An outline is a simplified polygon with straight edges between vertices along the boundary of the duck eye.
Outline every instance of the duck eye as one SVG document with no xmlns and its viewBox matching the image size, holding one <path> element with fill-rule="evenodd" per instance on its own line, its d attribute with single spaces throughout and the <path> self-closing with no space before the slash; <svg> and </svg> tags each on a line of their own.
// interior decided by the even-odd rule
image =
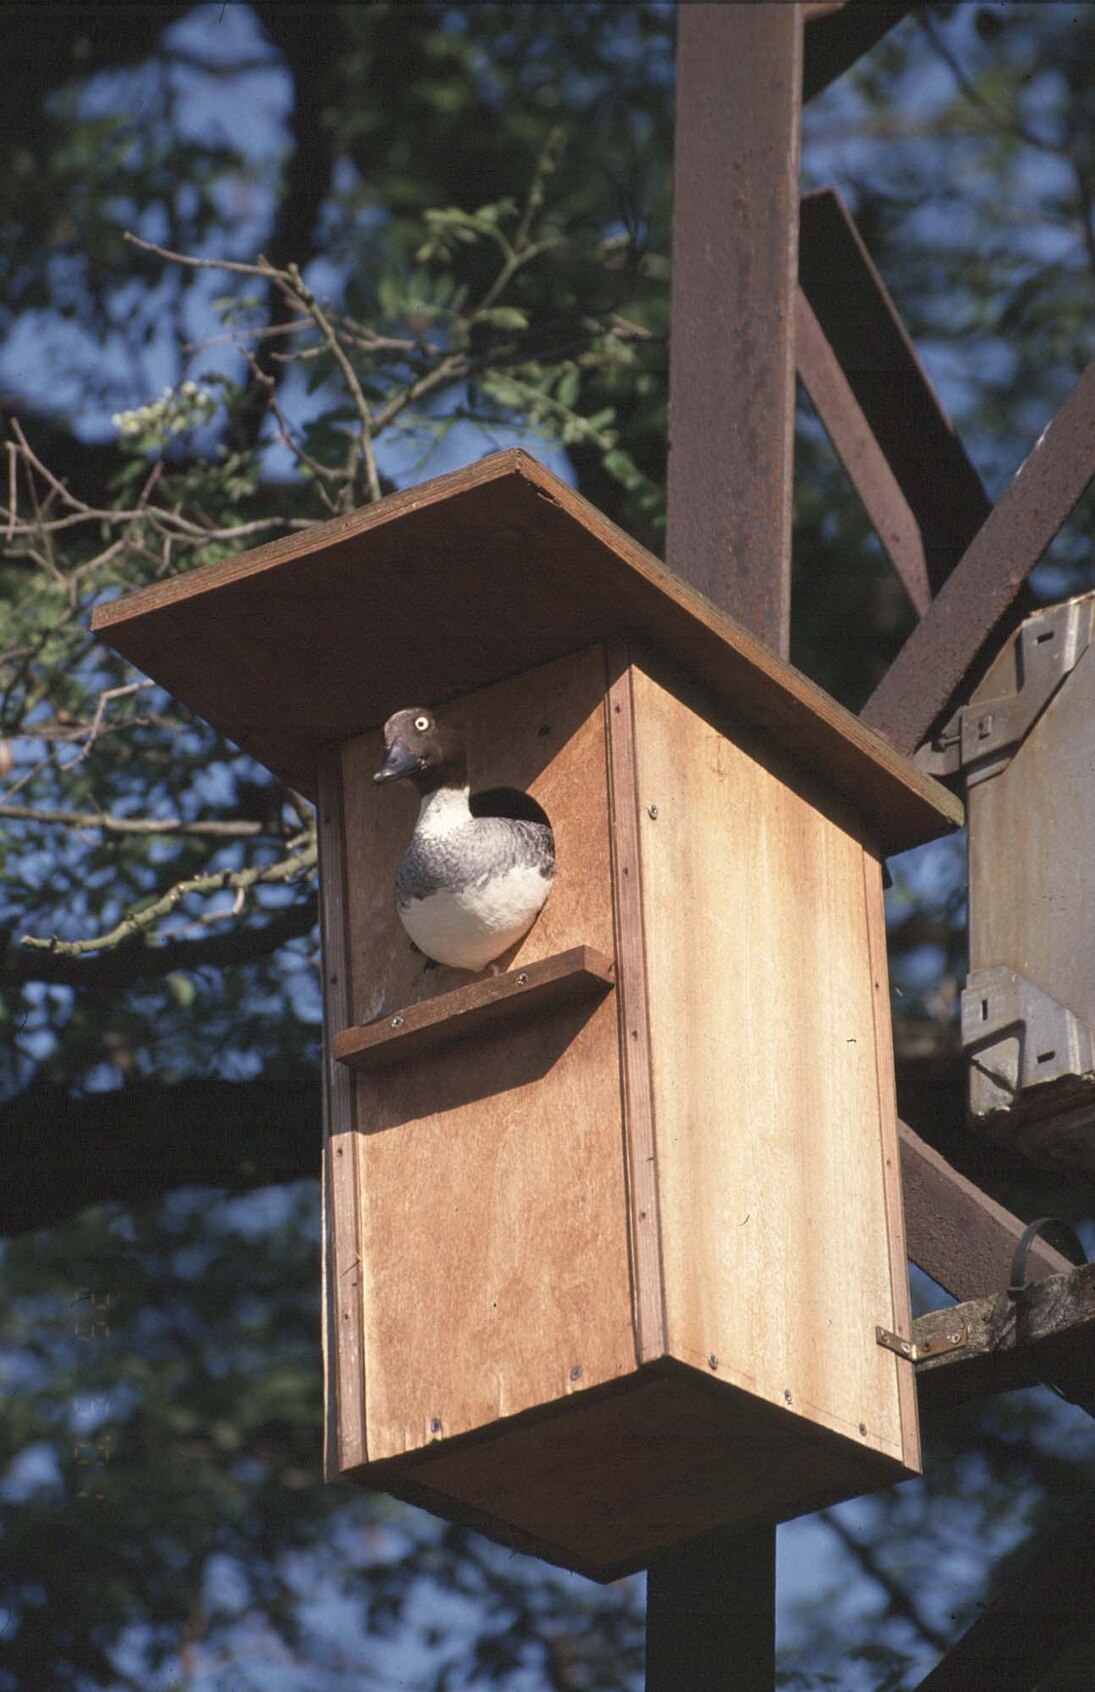
<svg viewBox="0 0 1095 1692">
<path fill-rule="evenodd" d="M 430 721 L 428 717 L 424 715 L 419 715 L 414 720 L 414 727 L 417 732 L 425 732 L 430 727 Z"/>
</svg>

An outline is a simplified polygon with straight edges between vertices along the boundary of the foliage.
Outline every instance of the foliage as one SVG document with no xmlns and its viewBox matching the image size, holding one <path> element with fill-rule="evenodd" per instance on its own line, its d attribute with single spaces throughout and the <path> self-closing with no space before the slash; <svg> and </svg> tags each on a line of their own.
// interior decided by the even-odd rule
<svg viewBox="0 0 1095 1692">
<path fill-rule="evenodd" d="M 7 429 L 1 490 L 0 921 L 6 946 L 0 1074 L 20 1170 L 5 1217 L 58 1225 L 6 1245 L 0 1355 L 13 1408 L 0 1435 L 7 1512 L 0 1552 L 0 1687 L 378 1685 L 469 1686 L 623 1689 L 639 1675 L 639 1602 L 633 1585 L 603 1594 L 362 1494 L 319 1486 L 315 1183 L 261 1188 L 314 1167 L 314 1117 L 300 1100 L 314 1061 L 317 1013 L 311 811 L 86 635 L 93 603 L 314 522 L 514 437 L 553 457 L 596 503 L 653 546 L 663 519 L 673 13 L 667 4 L 332 6 L 324 10 L 255 3 L 178 7 L 80 8 L 49 30 L 25 7 L 3 14 L 9 121 L 0 135 L 0 379 Z M 806 114 L 805 176 L 839 184 L 992 493 L 998 492 L 1091 353 L 1094 13 L 1063 5 L 961 5 L 911 18 Z M 1030 1398 L 955 1421 L 933 1445 L 927 1481 L 787 1531 L 786 1543 L 823 1548 L 834 1591 L 787 1627 L 798 1644 L 787 1685 L 906 1686 L 972 1613 L 988 1580 L 976 1539 L 1007 1551 L 1076 1489 L 1089 1445 Z M 797 437 L 794 660 L 855 708 L 911 627 L 911 613 L 807 409 Z M 898 864 L 892 939 L 907 1028 L 946 1047 L 962 960 L 962 879 L 935 862 Z M 1053 597 L 1093 586 L 1082 511 L 1039 571 L 1035 591 Z M 126 1199 L 74 1215 L 74 1194 Z M 290 1100 L 292 1123 L 274 1128 L 273 1096 Z M 258 1189 L 242 1200 L 178 1184 Z"/>
</svg>

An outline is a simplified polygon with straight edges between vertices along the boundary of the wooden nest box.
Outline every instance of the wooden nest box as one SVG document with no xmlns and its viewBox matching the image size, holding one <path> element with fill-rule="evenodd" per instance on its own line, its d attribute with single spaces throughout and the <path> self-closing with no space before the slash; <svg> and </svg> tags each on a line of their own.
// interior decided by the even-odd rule
<svg viewBox="0 0 1095 1692">
<path fill-rule="evenodd" d="M 670 572 L 524 453 L 512 449 L 367 508 L 100 608 L 94 625 L 119 651 L 319 806 L 327 1046 L 325 1184 L 328 1467 L 596 1578 L 609 1579 L 712 1526 L 782 1520 L 906 1476 L 919 1467 L 913 1366 L 877 1341 L 876 1328 L 908 1334 L 908 1290 L 898 1171 L 880 855 L 934 838 L 960 821 L 958 802 Z M 464 734 L 473 789 L 508 785 L 531 793 L 554 824 L 558 876 L 543 912 L 497 976 L 423 967 L 396 918 L 391 879 L 417 806 L 407 784 L 374 788 L 386 716 L 413 705 L 437 706 Z"/>
</svg>

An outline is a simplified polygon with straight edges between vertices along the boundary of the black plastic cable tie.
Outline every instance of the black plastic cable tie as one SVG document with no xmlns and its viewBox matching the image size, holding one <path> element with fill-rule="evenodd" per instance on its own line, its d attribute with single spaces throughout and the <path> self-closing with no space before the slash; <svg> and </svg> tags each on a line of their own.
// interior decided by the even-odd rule
<svg viewBox="0 0 1095 1692">
<path fill-rule="evenodd" d="M 1026 1278 L 1027 1259 L 1031 1245 L 1047 1226 L 1054 1225 L 1065 1233 L 1070 1244 L 1077 1254 L 1079 1267 L 1087 1262 L 1086 1251 L 1075 1230 L 1067 1221 L 1057 1217 L 1048 1216 L 1034 1220 L 1027 1225 L 1017 1242 L 1011 1264 L 1009 1283 L 1007 1290 L 1010 1296 L 1014 1298 L 1021 1296 L 1029 1284 Z"/>
</svg>

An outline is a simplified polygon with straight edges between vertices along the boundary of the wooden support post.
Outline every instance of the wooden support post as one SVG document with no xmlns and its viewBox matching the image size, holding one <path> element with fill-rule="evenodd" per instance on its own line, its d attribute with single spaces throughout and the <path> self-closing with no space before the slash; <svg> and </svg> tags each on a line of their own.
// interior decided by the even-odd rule
<svg viewBox="0 0 1095 1692">
<path fill-rule="evenodd" d="M 648 1572 L 647 1687 L 665 1692 L 771 1692 L 775 1676 L 774 1606 L 775 1596 L 775 1532 L 764 1527 L 749 1534 L 714 1533 L 692 1540 L 686 1547 L 656 1561 Z"/>
<path fill-rule="evenodd" d="M 700 3 L 679 7 L 669 419 L 667 563 L 785 657 L 788 645 L 791 490 L 793 464 L 794 306 L 797 269 L 799 129 L 802 65 L 802 23 L 799 6 Z"/>
<path fill-rule="evenodd" d="M 1019 1294 L 1009 1290 L 924 1314 L 912 1323 L 911 1338 L 916 1350 L 916 1383 L 922 1414 L 934 1414 L 971 1399 L 1047 1382 L 1069 1400 L 1095 1415 L 1095 1361 L 1091 1343 L 1095 1336 L 1095 1264 L 1026 1285 Z"/>
<path fill-rule="evenodd" d="M 992 1294 L 1007 1285 L 1011 1257 L 1026 1225 L 959 1172 L 902 1121 L 899 1126 L 907 1247 L 910 1259 L 956 1299 L 965 1300 Z M 1068 1272 L 1070 1263 L 1044 1240 L 1035 1240 L 1028 1257 L 1028 1276 L 1035 1280 Z"/>
<path fill-rule="evenodd" d="M 798 5 L 702 4 L 679 7 L 674 193 L 667 552 L 669 566 L 785 657 L 789 646 L 791 506 L 793 463 L 795 296 L 797 272 L 799 137 L 802 89 L 802 10 Z M 775 1670 L 775 1528 L 765 1527 L 744 1535 L 721 1530 L 661 1558 L 648 1575 L 647 1692 L 680 1692 L 733 1687 L 738 1692 L 772 1692 Z"/>
<path fill-rule="evenodd" d="M 919 1685 L 916 1692 L 972 1692 L 983 1687 L 994 1692 L 1032 1692 L 1073 1641 L 1088 1631 L 1095 1601 L 1095 1510 L 1089 1502 L 1072 1518 L 1054 1522 L 1035 1543 L 1029 1557 L 941 1662 Z"/>
</svg>

